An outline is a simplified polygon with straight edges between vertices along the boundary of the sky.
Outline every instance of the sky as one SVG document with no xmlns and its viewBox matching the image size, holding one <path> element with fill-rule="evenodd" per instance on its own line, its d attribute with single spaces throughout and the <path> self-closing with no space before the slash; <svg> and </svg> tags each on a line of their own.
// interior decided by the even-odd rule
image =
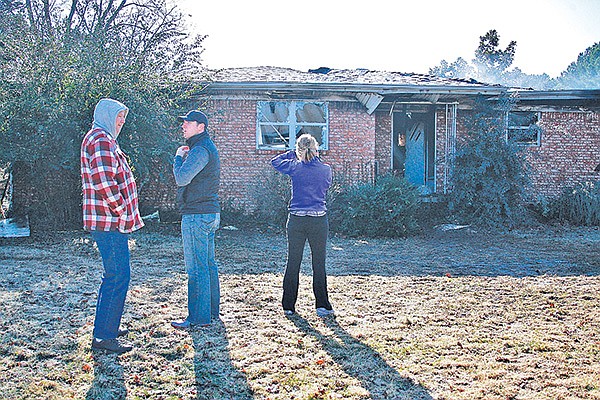
<svg viewBox="0 0 600 400">
<path fill-rule="evenodd" d="M 527 74 L 547 74 L 551 77 L 559 76 L 587 48 L 600 41 L 600 0 L 411 0 L 374 0 L 362 1 L 340 0 L 178 0 L 176 5 L 188 16 L 189 30 L 206 36 L 202 58 L 203 64 L 209 68 L 269 66 L 286 67 L 304 71 L 321 67 L 340 69 L 365 68 L 375 70 L 415 73 L 425 73 L 444 59 L 450 63 L 461 57 L 470 62 L 479 43 L 479 38 L 491 29 L 496 29 L 500 38 L 499 48 L 505 49 L 512 39 L 517 42 L 514 62 L 509 69 L 517 67 Z"/>
</svg>

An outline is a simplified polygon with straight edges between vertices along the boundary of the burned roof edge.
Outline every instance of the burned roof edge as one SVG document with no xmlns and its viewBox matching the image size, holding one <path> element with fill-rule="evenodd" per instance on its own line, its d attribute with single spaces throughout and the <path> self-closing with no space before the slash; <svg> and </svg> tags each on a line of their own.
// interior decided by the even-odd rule
<svg viewBox="0 0 600 400">
<path fill-rule="evenodd" d="M 451 86 L 447 85 L 387 84 L 346 83 L 334 82 L 296 82 L 292 83 L 288 82 L 280 82 L 263 81 L 259 82 L 208 82 L 202 91 L 221 90 L 254 91 L 259 90 L 287 90 L 291 91 L 300 90 L 314 90 L 334 92 L 344 92 L 348 93 L 361 92 L 375 92 L 383 95 L 399 93 L 433 93 L 488 94 L 494 95 L 506 92 L 509 88 L 498 86 Z"/>
</svg>

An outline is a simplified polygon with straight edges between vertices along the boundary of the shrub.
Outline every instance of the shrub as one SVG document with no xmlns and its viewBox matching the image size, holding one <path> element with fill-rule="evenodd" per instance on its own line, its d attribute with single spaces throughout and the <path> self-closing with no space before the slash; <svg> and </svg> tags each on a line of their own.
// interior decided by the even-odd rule
<svg viewBox="0 0 600 400">
<path fill-rule="evenodd" d="M 288 207 L 291 196 L 291 187 L 290 178 L 286 175 L 280 173 L 270 168 L 261 173 L 254 181 L 249 193 L 253 203 L 256 207 L 252 213 L 253 218 L 255 218 L 257 226 L 269 226 L 279 228 L 285 227 L 288 213 Z"/>
<path fill-rule="evenodd" d="M 95 1 L 73 2 L 72 14 L 64 13 L 65 1 L 37 2 L 4 1 L 0 5 L 0 117 L 0 164 L 22 162 L 32 178 L 19 184 L 25 184 L 31 201 L 16 205 L 21 215 L 29 214 L 34 230 L 54 230 L 81 226 L 81 180 L 79 174 L 81 138 L 91 127 L 94 108 L 99 99 L 106 97 L 118 99 L 130 108 L 127 121 L 119 137 L 119 144 L 130 159 L 139 188 L 154 174 L 157 161 L 169 166 L 179 138 L 172 127 L 183 107 L 193 101 L 192 94 L 199 88 L 196 82 L 203 72 L 198 55 L 201 51 L 203 37 L 187 33 L 183 14 L 163 1 L 143 0 L 138 2 L 122 1 L 118 7 L 109 2 Z M 15 204 L 23 200 L 15 195 Z"/>
<path fill-rule="evenodd" d="M 518 146 L 513 142 L 506 140 L 505 127 L 505 116 L 515 101 L 510 98 L 502 98 L 495 104 L 491 104 L 482 98 L 479 98 L 472 114 L 467 121 L 467 130 L 468 136 L 464 142 L 458 144 L 452 176 L 452 190 L 448 196 L 449 209 L 457 217 L 465 222 L 491 226 L 515 225 L 524 221 L 523 195 L 528 182 L 525 159 Z"/>
<path fill-rule="evenodd" d="M 234 226 L 238 228 L 247 228 L 256 226 L 256 218 L 250 214 L 234 199 L 230 197 L 225 197 L 220 200 L 221 210 L 221 227 L 230 226 Z"/>
<path fill-rule="evenodd" d="M 566 189 L 557 198 L 550 202 L 549 211 L 549 216 L 561 221 L 579 225 L 596 226 L 600 225 L 600 182 L 584 182 L 572 188 Z"/>
<path fill-rule="evenodd" d="M 385 236 L 391 237 L 406 236 L 416 233 L 419 229 L 416 216 L 419 208 L 419 195 L 418 190 L 403 178 L 390 175 L 386 175 L 377 179 L 376 184 L 366 183 L 354 185 L 341 190 L 331 197 L 329 208 L 331 230 L 340 233 L 351 236 L 366 236 L 370 237 Z"/>
</svg>

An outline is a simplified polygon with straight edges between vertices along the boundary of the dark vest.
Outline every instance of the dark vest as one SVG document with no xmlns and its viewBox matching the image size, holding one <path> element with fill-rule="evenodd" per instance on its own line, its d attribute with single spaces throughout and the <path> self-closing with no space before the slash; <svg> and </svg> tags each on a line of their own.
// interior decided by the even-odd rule
<svg viewBox="0 0 600 400">
<path fill-rule="evenodd" d="M 220 179 L 220 161 L 218 151 L 206 130 L 205 132 L 191 137 L 186 141 L 191 151 L 195 146 L 200 146 L 206 149 L 209 154 L 209 160 L 207 164 L 192 180 L 188 185 L 178 188 L 177 193 L 177 202 L 179 210 L 181 214 L 207 214 L 220 213 L 220 207 L 218 195 Z"/>
</svg>

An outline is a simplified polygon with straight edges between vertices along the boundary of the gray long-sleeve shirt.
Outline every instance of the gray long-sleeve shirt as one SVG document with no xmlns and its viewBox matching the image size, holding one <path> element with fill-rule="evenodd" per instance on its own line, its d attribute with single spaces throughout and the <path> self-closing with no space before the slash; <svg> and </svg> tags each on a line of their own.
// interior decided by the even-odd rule
<svg viewBox="0 0 600 400">
<path fill-rule="evenodd" d="M 174 161 L 173 170 L 174 175 L 177 186 L 187 186 L 192 180 L 209 162 L 209 153 L 203 146 L 196 146 L 191 148 L 186 157 L 176 156 Z"/>
</svg>

